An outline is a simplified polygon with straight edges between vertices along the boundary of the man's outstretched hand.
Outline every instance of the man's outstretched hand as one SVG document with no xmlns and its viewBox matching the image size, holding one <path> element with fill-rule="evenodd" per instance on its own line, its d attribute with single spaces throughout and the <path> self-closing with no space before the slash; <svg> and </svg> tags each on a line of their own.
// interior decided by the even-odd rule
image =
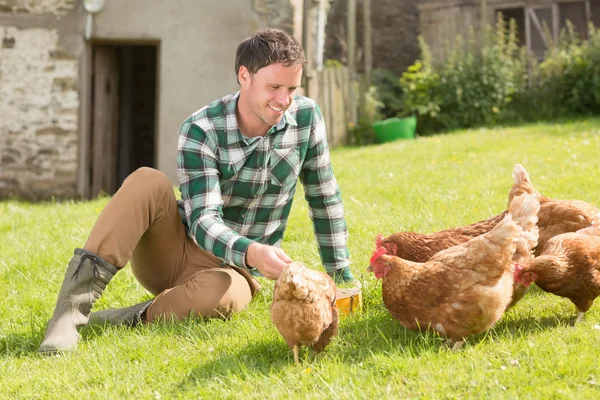
<svg viewBox="0 0 600 400">
<path fill-rule="evenodd" d="M 283 250 L 277 247 L 262 244 L 255 242 L 248 247 L 246 254 L 246 264 L 257 269 L 265 277 L 272 280 L 276 280 L 279 277 L 285 266 L 294 261 L 283 251 Z"/>
</svg>

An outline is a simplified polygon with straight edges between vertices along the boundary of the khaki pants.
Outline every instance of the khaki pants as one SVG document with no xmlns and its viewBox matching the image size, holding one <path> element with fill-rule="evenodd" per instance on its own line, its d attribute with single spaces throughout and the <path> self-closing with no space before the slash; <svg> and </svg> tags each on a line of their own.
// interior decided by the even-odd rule
<svg viewBox="0 0 600 400">
<path fill-rule="evenodd" d="M 172 185 L 166 175 L 159 171 L 149 168 L 140 168 L 129 176 L 101 213 L 90 234 L 85 249 L 95 253 L 117 267 L 122 268 L 130 261 L 134 275 L 145 288 L 157 296 L 147 311 L 145 321 L 151 322 L 157 319 L 184 319 L 191 316 L 204 317 L 228 316 L 245 308 L 260 289 L 259 283 L 245 270 L 228 266 L 221 267 L 222 262 L 213 255 L 199 248 L 187 234 L 179 213 Z"/>
</svg>

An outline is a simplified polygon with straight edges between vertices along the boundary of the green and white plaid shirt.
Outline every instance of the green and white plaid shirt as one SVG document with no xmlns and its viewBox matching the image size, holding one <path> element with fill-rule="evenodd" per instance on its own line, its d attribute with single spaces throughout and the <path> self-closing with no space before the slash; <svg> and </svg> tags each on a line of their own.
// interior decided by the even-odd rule
<svg viewBox="0 0 600 400">
<path fill-rule="evenodd" d="M 245 256 L 248 247 L 253 241 L 274 246 L 282 241 L 299 177 L 304 187 L 323 265 L 330 274 L 349 265 L 347 245 L 348 234 L 340 192 L 331 167 L 324 120 L 319 108 L 313 100 L 300 96 L 296 97 L 278 125 L 272 127 L 265 137 L 246 138 L 241 134 L 236 117 L 238 92 L 215 101 L 191 115 L 182 125 L 178 145 L 178 172 L 182 199 L 179 203 L 180 214 L 189 234 L 198 245 L 231 265 L 246 268 Z"/>
</svg>

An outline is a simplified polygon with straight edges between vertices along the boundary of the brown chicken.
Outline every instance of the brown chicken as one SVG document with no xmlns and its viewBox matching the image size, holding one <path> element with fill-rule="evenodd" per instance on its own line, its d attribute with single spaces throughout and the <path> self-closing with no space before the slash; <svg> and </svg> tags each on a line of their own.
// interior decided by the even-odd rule
<svg viewBox="0 0 600 400">
<path fill-rule="evenodd" d="M 505 217 L 506 211 L 500 214 L 473 224 L 461 227 L 447 229 L 433 233 L 425 234 L 410 232 L 400 232 L 392 234 L 385 238 L 380 234 L 376 240 L 385 248 L 388 255 L 395 255 L 406 260 L 424 262 L 441 250 L 466 242 L 491 230 L 500 221 Z M 537 247 L 539 234 L 537 225 L 522 227 L 526 233 L 516 242 L 516 250 L 513 256 L 513 260 L 516 266 L 533 258 L 532 249 Z M 525 178 L 521 172 L 525 169 L 518 163 L 513 170 L 513 186 L 509 194 L 509 201 L 518 193 L 524 193 L 528 191 L 523 188 Z M 530 285 L 520 284 L 515 282 L 512 299 L 508 307 L 513 306 L 524 297 Z"/>
<path fill-rule="evenodd" d="M 536 224 L 539 202 L 534 195 L 527 194 L 513 199 L 509 207 L 509 212 L 491 231 L 462 244 L 440 251 L 424 263 L 417 263 L 386 254 L 386 248 L 379 246 L 374 252 L 368 271 L 374 272 L 377 279 L 382 279 L 382 291 L 384 304 L 393 316 L 407 328 L 415 330 L 430 328 L 447 337 L 455 350 L 460 348 L 468 336 L 484 332 L 497 322 L 511 301 L 514 278 L 513 258 L 516 248 L 515 241 L 531 233 L 523 231 L 522 226 L 530 228 Z"/>
<path fill-rule="evenodd" d="M 432 233 L 427 234 L 412 232 L 398 232 L 383 238 L 382 235 L 379 239 L 382 247 L 386 248 L 387 254 L 396 256 L 406 260 L 421 262 L 425 262 L 435 254 L 440 251 L 456 245 L 464 243 L 491 230 L 499 222 L 505 217 L 506 212 L 479 222 L 469 225 L 461 227 L 447 229 Z"/>
<path fill-rule="evenodd" d="M 534 282 L 545 291 L 571 300 L 579 311 L 575 323 L 579 322 L 587 311 L 592 305 L 596 297 L 600 296 L 600 228 L 591 227 L 574 232 L 558 235 L 548 240 L 543 250 L 538 257 L 522 265 L 516 276 L 516 281 L 523 285 L 527 285 Z"/>
<path fill-rule="evenodd" d="M 538 221 L 535 226 L 523 227 L 523 233 L 519 239 L 515 242 L 516 248 L 515 252 L 513 256 L 514 272 L 513 295 L 510 303 L 507 308 L 511 308 L 519 301 L 523 298 L 529 289 L 530 283 L 520 282 L 517 278 L 516 274 L 521 270 L 521 266 L 534 258 L 534 249 L 538 246 L 539 240 L 539 211 L 538 213 Z M 534 195 L 539 201 L 539 196 L 534 193 L 529 193 L 525 191 L 520 192 L 524 183 L 524 177 L 528 175 L 520 164 L 516 164 L 512 174 L 514 182 L 509 195 L 509 202 L 519 194 L 525 193 Z"/>
<path fill-rule="evenodd" d="M 600 226 L 600 211 L 595 207 L 583 201 L 577 200 L 556 200 L 540 195 L 531 183 L 529 176 L 522 165 L 516 164 L 513 170 L 514 183 L 509 194 L 509 201 L 518 194 L 527 193 L 537 195 L 542 207 L 538 216 L 539 237 L 533 253 L 539 254 L 545 243 L 552 237 L 562 233 L 571 232 L 596 224 Z M 463 243 L 491 230 L 507 213 L 503 213 L 473 224 L 461 227 L 447 229 L 433 233 L 426 234 L 413 232 L 398 232 L 381 239 L 382 246 L 386 248 L 388 254 L 397 256 L 406 260 L 424 262 L 441 250 Z"/>
<path fill-rule="evenodd" d="M 324 273 L 309 269 L 299 262 L 295 262 L 287 266 L 275 283 L 271 308 L 271 319 L 277 329 L 283 337 L 289 347 L 293 349 L 295 363 L 299 364 L 299 350 L 301 346 L 310 346 L 317 352 L 321 352 L 338 332 L 338 310 L 335 303 L 336 299 L 336 286 L 331 277 Z"/>
<path fill-rule="evenodd" d="M 515 252 L 513 256 L 514 271 L 513 294 L 510 302 L 507 308 L 511 308 L 523 298 L 529 289 L 530 283 L 521 282 L 517 279 L 517 275 L 521 269 L 521 265 L 528 262 L 533 259 L 532 249 L 537 245 L 537 240 L 532 244 L 532 240 L 521 237 L 515 242 L 516 248 Z M 537 225 L 533 228 L 537 233 L 538 229 Z"/>
<path fill-rule="evenodd" d="M 509 200 L 518 195 L 524 193 L 534 194 L 538 197 L 541 207 L 538 216 L 539 237 L 537 247 L 533 250 L 536 256 L 540 254 L 545 245 L 548 240 L 557 235 L 569 232 L 574 232 L 593 225 L 600 226 L 600 210 L 587 202 L 579 200 L 558 200 L 543 196 L 534 188 L 526 171 L 522 165 L 517 164 L 513 171 L 513 175 L 515 183 L 509 195 Z"/>
</svg>

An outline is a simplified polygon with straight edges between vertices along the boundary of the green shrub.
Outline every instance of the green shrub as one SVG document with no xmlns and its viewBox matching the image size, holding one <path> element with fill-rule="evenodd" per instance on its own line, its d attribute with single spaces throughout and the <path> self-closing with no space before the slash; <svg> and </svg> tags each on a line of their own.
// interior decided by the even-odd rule
<svg viewBox="0 0 600 400">
<path fill-rule="evenodd" d="M 441 100 L 440 93 L 440 77 L 434 70 L 431 60 L 431 56 L 428 47 L 421 36 L 419 39 L 422 57 L 413 64 L 407 68 L 400 79 L 400 84 L 403 91 L 403 102 L 406 110 L 417 115 L 418 121 L 417 128 L 420 133 L 424 133 L 435 130 L 436 120 L 440 107 Z"/>
<path fill-rule="evenodd" d="M 548 115 L 560 116 L 597 114 L 600 110 L 600 34 L 591 24 L 588 30 L 588 39 L 583 41 L 568 20 L 567 27 L 561 33 L 558 44 L 551 46 L 547 52 L 544 60 L 539 66 L 539 72 L 533 89 L 538 92 L 541 105 Z"/>
<path fill-rule="evenodd" d="M 379 95 L 375 86 L 371 86 L 364 96 L 360 114 L 357 123 L 349 125 L 349 140 L 351 145 L 363 145 L 370 144 L 375 142 L 375 134 L 373 128 L 373 123 L 384 118 L 381 112 L 384 105 L 379 99 Z"/>
<path fill-rule="evenodd" d="M 406 113 L 403 100 L 403 92 L 399 76 L 391 70 L 383 68 L 378 68 L 373 70 L 372 79 L 372 83 L 376 88 L 378 99 L 382 103 L 381 112 L 382 118 L 385 119 L 400 116 L 404 116 Z"/>
<path fill-rule="evenodd" d="M 508 29 L 501 16 L 497 22 L 495 34 L 488 32 L 488 44 L 478 51 L 474 45 L 470 45 L 471 51 L 463 51 L 456 49 L 442 67 L 442 112 L 439 116 L 440 125 L 446 129 L 451 129 L 495 124 L 507 113 L 514 96 L 526 88 L 526 65 L 525 60 L 520 51 L 516 37 L 516 26 L 513 21 Z"/>
<path fill-rule="evenodd" d="M 495 30 L 488 29 L 485 36 L 486 46 L 477 45 L 475 35 L 472 31 L 467 44 L 459 38 L 443 63 L 437 65 L 433 64 L 426 44 L 421 39 L 422 57 L 403 74 L 400 81 L 404 94 L 404 101 L 406 108 L 417 113 L 419 117 L 419 133 L 494 124 L 512 114 L 510 105 L 514 97 L 525 90 L 527 80 L 525 55 L 518 43 L 516 25 L 513 20 L 508 26 L 500 15 Z"/>
<path fill-rule="evenodd" d="M 380 100 L 378 108 L 379 115 L 361 115 L 358 124 L 353 127 L 351 143 L 364 144 L 375 141 L 371 123 L 381 118 L 415 114 L 418 118 L 417 128 L 420 135 L 442 131 L 510 123 L 520 123 L 538 120 L 600 114 L 600 32 L 590 24 L 586 40 L 581 39 L 570 22 L 561 32 L 556 44 L 548 34 L 549 48 L 542 63 L 527 57 L 526 49 L 518 41 L 517 28 L 514 19 L 507 23 L 499 13 L 495 27 L 487 27 L 485 33 L 478 38 L 472 30 L 466 40 L 458 38 L 442 63 L 434 63 L 426 43 L 420 36 L 421 57 L 399 77 L 389 70 L 374 70 L 373 82 L 377 89 L 367 95 L 374 101 Z"/>
</svg>

